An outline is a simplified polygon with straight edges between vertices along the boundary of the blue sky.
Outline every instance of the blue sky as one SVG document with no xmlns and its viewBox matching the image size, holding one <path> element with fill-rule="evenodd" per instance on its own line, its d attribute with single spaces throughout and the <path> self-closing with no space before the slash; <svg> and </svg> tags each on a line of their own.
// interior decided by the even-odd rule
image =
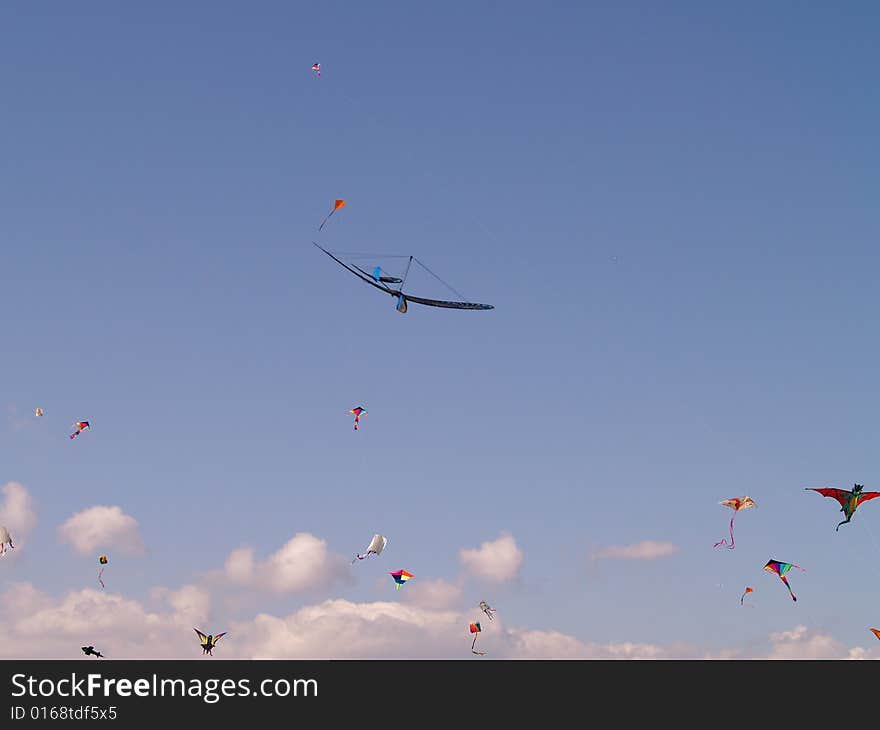
<svg viewBox="0 0 880 730">
<path fill-rule="evenodd" d="M 303 591 L 252 593 L 246 605 L 228 604 L 215 586 L 207 620 L 224 626 L 265 611 L 281 617 L 326 599 L 402 602 L 421 579 L 460 585 L 460 610 L 487 599 L 507 624 L 561 632 L 582 642 L 680 643 L 745 650 L 797 625 L 869 649 L 867 626 L 876 625 L 880 508 L 869 502 L 837 534 L 838 506 L 803 487 L 864 485 L 876 490 L 876 349 L 874 328 L 880 105 L 874 92 L 880 12 L 873 2 L 815 9 L 788 3 L 706 7 L 703 3 L 447 3 L 429 10 L 402 3 L 160 2 L 137 8 L 98 1 L 77 7 L 13 4 L 0 9 L 3 153 L 0 180 L 0 305 L 4 311 L 0 483 L 21 482 L 34 500 L 38 522 L 0 577 L 4 591 L 26 583 L 57 599 L 95 585 L 95 559 L 59 539 L 58 525 L 94 505 L 113 505 L 137 520 L 145 554 L 111 556 L 112 591 L 146 605 L 154 587 L 200 584 L 242 545 L 264 560 L 299 532 L 317 536 L 335 554 L 351 557 L 378 531 L 390 537 L 386 553 Z M 413 254 L 471 299 L 496 305 L 490 313 L 412 307 L 401 317 L 390 300 L 345 273 L 310 243 L 333 250 Z M 523 557 L 514 579 L 497 582 L 467 572 L 458 551 L 511 534 Z M 591 560 L 597 550 L 647 541 L 671 542 L 678 551 L 657 560 Z M 747 493 L 759 506 L 738 516 L 736 551 L 712 551 L 731 514 L 718 501 Z M 805 567 L 789 575 L 798 603 L 762 566 L 771 557 Z M 400 593 L 385 574 L 400 567 L 417 575 Z M 355 434 L 347 410 L 360 403 L 370 411 Z M 94 429 L 70 442 L 68 425 L 87 418 Z M 756 588 L 753 611 L 738 605 L 745 584 Z M 349 201 L 318 234 L 335 197 Z"/>
</svg>

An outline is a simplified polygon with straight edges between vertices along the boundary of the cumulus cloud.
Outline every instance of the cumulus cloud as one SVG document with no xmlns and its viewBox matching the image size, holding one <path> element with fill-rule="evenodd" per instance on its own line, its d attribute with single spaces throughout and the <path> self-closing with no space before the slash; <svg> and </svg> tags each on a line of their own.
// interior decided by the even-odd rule
<svg viewBox="0 0 880 730">
<path fill-rule="evenodd" d="M 791 630 L 772 633 L 770 636 L 771 648 L 768 658 L 773 659 L 840 659 L 844 658 L 861 659 L 866 658 L 870 655 L 864 648 L 858 647 L 848 648 L 831 636 L 818 630 L 812 630 L 804 625 L 799 625 Z"/>
<path fill-rule="evenodd" d="M 58 528 L 59 535 L 62 541 L 70 543 L 79 554 L 88 554 L 98 549 L 112 548 L 128 554 L 140 554 L 146 551 L 139 530 L 138 522 L 132 517 L 126 514 L 117 506 L 98 505 L 76 513 Z"/>
<path fill-rule="evenodd" d="M 592 556 L 597 559 L 605 559 L 652 560 L 669 556 L 679 551 L 679 547 L 670 542 L 646 540 L 634 544 L 619 546 L 610 546 L 596 551 Z"/>
<path fill-rule="evenodd" d="M 36 510 L 33 499 L 26 488 L 18 482 L 9 481 L 0 490 L 4 498 L 0 504 L 0 524 L 7 527 L 16 545 L 24 543 L 26 537 L 35 526 L 37 521 Z"/>
<path fill-rule="evenodd" d="M 4 640 L 0 644 L 0 657 L 9 658 L 83 658 L 77 647 L 93 643 L 99 651 L 112 658 L 171 658 L 195 656 L 198 646 L 192 627 L 191 601 L 195 594 L 186 586 L 177 591 L 156 590 L 165 595 L 158 610 L 149 610 L 139 602 L 114 593 L 94 590 L 90 588 L 71 592 L 60 598 L 52 598 L 26 583 L 12 585 L 0 598 L 4 611 L 0 621 L 0 633 Z"/>
<path fill-rule="evenodd" d="M 462 595 L 462 586 L 460 582 L 452 583 L 443 579 L 429 579 L 420 581 L 413 581 L 411 586 L 407 585 L 407 590 L 403 600 L 421 607 L 435 609 L 445 609 L 453 607 L 460 602 Z"/>
<path fill-rule="evenodd" d="M 463 549 L 459 551 L 459 559 L 465 568 L 475 575 L 496 582 L 506 582 L 516 578 L 523 563 L 524 557 L 523 553 L 517 546 L 513 536 L 508 533 L 504 533 L 494 541 L 483 542 L 479 548 L 473 549 Z"/>
<path fill-rule="evenodd" d="M 152 589 L 153 608 L 117 594 L 89 589 L 76 590 L 59 597 L 47 596 L 28 583 L 12 585 L 0 598 L 4 609 L 0 617 L 0 658 L 70 658 L 84 642 L 92 643 L 111 658 L 195 658 L 200 651 L 191 627 L 228 632 L 219 650 L 224 658 L 320 659 L 325 658 L 459 658 L 467 654 L 470 643 L 464 627 L 475 618 L 473 607 L 464 611 L 430 608 L 399 602 L 359 603 L 338 599 L 305 606 L 283 617 L 265 613 L 221 626 L 210 620 L 210 596 L 199 586 L 185 585 L 175 590 L 161 587 Z M 553 629 L 506 625 L 500 615 L 480 637 L 480 647 L 496 658 L 597 659 L 684 659 L 688 658 L 857 659 L 880 658 L 880 649 L 848 647 L 822 631 L 800 626 L 768 635 L 764 650 L 746 650 L 735 646 L 710 651 L 692 644 L 621 641 L 589 642 Z"/>
<path fill-rule="evenodd" d="M 223 575 L 229 583 L 259 588 L 277 593 L 288 593 L 299 592 L 314 588 L 319 585 L 327 585 L 348 576 L 346 560 L 341 556 L 328 551 L 326 542 L 309 533 L 298 533 L 276 552 L 261 562 L 255 559 L 253 549 L 249 547 L 237 548 L 228 556 L 223 569 Z"/>
<path fill-rule="evenodd" d="M 208 619 L 211 602 L 211 597 L 209 592 L 205 587 L 189 584 L 175 590 L 162 587 L 155 588 L 152 592 L 154 600 L 166 603 L 170 606 L 175 616 L 180 618 L 184 623 L 203 623 Z"/>
</svg>

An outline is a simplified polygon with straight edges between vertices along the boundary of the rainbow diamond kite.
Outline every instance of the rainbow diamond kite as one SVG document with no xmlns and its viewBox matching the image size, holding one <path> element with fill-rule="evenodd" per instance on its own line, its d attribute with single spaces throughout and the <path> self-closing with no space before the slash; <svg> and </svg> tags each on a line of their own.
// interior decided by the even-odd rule
<svg viewBox="0 0 880 730">
<path fill-rule="evenodd" d="M 405 570 L 398 570 L 388 573 L 392 576 L 396 583 L 396 589 L 400 590 L 399 589 L 405 582 L 414 577 L 413 575 Z"/>
</svg>

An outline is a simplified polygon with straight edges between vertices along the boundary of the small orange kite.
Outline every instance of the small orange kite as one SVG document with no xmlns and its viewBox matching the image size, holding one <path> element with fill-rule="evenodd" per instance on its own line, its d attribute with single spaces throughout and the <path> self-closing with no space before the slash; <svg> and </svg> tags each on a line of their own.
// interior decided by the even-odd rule
<svg viewBox="0 0 880 730">
<path fill-rule="evenodd" d="M 336 199 L 333 210 L 326 216 L 319 227 L 319 232 L 323 228 L 328 219 L 338 210 L 346 206 L 346 200 Z"/>
</svg>

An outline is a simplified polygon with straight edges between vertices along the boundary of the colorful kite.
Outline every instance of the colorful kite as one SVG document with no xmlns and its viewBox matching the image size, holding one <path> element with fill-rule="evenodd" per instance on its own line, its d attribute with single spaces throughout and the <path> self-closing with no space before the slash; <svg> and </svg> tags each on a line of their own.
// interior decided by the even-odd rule
<svg viewBox="0 0 880 730">
<path fill-rule="evenodd" d="M 365 553 L 363 554 L 357 554 L 355 559 L 351 560 L 353 565 L 356 560 L 362 560 L 366 558 L 371 554 L 380 555 L 386 546 L 387 544 L 387 538 L 379 534 L 375 534 L 372 539 Z"/>
<path fill-rule="evenodd" d="M 90 428 L 89 422 L 84 421 L 82 422 L 76 422 L 74 425 L 75 430 L 68 438 L 73 439 L 85 430 Z"/>
<path fill-rule="evenodd" d="M 486 601 L 480 601 L 479 606 L 482 611 L 488 616 L 490 620 L 494 620 L 494 613 L 496 613 L 496 609 L 491 608 Z"/>
<path fill-rule="evenodd" d="M 35 416 L 40 417 L 44 415 L 44 413 L 43 409 L 39 407 L 35 409 Z"/>
<path fill-rule="evenodd" d="M 203 655 L 206 654 L 213 656 L 213 650 L 216 646 L 218 641 L 224 636 L 226 632 L 222 632 L 216 635 L 206 635 L 198 629 L 194 628 L 199 638 L 203 651 Z"/>
<path fill-rule="evenodd" d="M 358 430 L 358 426 L 361 415 L 367 415 L 368 412 L 362 407 L 359 406 L 348 411 L 355 416 L 354 423 L 354 430 Z"/>
<path fill-rule="evenodd" d="M 852 491 L 834 488 L 804 488 L 808 490 L 816 491 L 826 497 L 830 497 L 836 499 L 841 505 L 841 512 L 845 513 L 846 518 L 837 525 L 836 532 L 842 524 L 850 522 L 857 508 L 862 502 L 870 500 L 880 496 L 880 492 L 863 492 L 863 485 L 855 484 Z"/>
<path fill-rule="evenodd" d="M 805 570 L 799 566 L 792 564 L 773 560 L 769 560 L 764 567 L 764 570 L 772 573 L 776 573 L 785 584 L 790 592 L 793 601 L 797 601 L 797 600 L 785 575 L 792 567 L 797 568 L 805 572 Z"/>
<path fill-rule="evenodd" d="M 879 640 L 880 638 L 880 630 L 879 630 L 875 628 L 870 628 L 870 630 Z"/>
<path fill-rule="evenodd" d="M 7 527 L 3 526 L 0 526 L 0 555 L 2 555 L 6 552 L 7 544 L 9 548 L 14 549 L 14 545 L 10 534 Z"/>
<path fill-rule="evenodd" d="M 474 634 L 475 634 L 473 643 L 472 644 L 472 653 L 482 656 L 485 655 L 485 652 L 479 652 L 475 650 L 475 645 L 478 635 L 481 631 L 481 627 L 479 622 L 469 624 L 469 631 Z"/>
<path fill-rule="evenodd" d="M 412 574 L 403 569 L 388 573 L 393 577 L 393 578 L 396 583 L 396 589 L 399 590 L 402 585 L 407 581 L 414 577 Z"/>
<path fill-rule="evenodd" d="M 91 646 L 86 646 L 80 648 L 86 656 L 90 655 L 94 655 L 94 656 L 102 659 L 104 655 L 99 652 L 95 650 L 94 646 L 90 645 Z"/>
<path fill-rule="evenodd" d="M 102 566 L 99 571 L 98 575 L 98 579 L 102 587 L 102 591 L 104 589 L 105 585 L 102 579 L 102 575 L 104 571 L 105 567 L 108 563 L 108 559 L 107 555 L 103 554 L 99 556 L 99 564 Z"/>
<path fill-rule="evenodd" d="M 755 591 L 754 590 L 753 588 L 747 586 L 741 598 L 741 605 L 744 605 L 743 600 L 744 602 L 744 597 L 748 594 Z"/>
<path fill-rule="evenodd" d="M 333 210 L 326 216 L 319 227 L 319 232 L 323 228 L 328 219 L 338 210 L 346 206 L 346 200 L 336 199 L 335 201 Z"/>
<path fill-rule="evenodd" d="M 378 269 L 374 268 L 372 273 L 354 264 L 347 263 L 313 241 L 314 245 L 323 251 L 336 262 L 363 281 L 396 299 L 396 310 L 401 313 L 406 313 L 408 302 L 434 307 L 452 309 L 481 311 L 494 309 L 494 305 L 484 304 L 464 301 L 464 296 L 444 281 L 414 256 L 393 256 L 397 258 L 408 258 L 409 262 L 403 278 L 393 277 L 375 277 Z M 460 301 L 441 300 L 414 296 L 403 292 L 402 289 L 412 263 L 415 263 L 460 298 Z M 362 254 L 349 254 L 347 257 L 362 256 Z M 397 289 L 387 284 L 398 284 Z M 382 268 L 377 266 L 380 274 Z"/>
<path fill-rule="evenodd" d="M 748 496 L 743 496 L 729 499 L 719 502 L 720 505 L 730 507 L 734 510 L 734 514 L 731 518 L 729 526 L 730 532 L 730 544 L 726 545 L 726 539 L 720 541 L 715 543 L 713 547 L 717 548 L 722 545 L 725 545 L 730 549 L 734 549 L 735 545 L 733 531 L 734 521 L 736 514 L 739 510 L 754 507 L 756 506 L 755 502 Z"/>
<path fill-rule="evenodd" d="M 311 68 L 316 74 L 318 78 L 319 77 L 321 76 L 320 63 L 314 63 Z"/>
</svg>

